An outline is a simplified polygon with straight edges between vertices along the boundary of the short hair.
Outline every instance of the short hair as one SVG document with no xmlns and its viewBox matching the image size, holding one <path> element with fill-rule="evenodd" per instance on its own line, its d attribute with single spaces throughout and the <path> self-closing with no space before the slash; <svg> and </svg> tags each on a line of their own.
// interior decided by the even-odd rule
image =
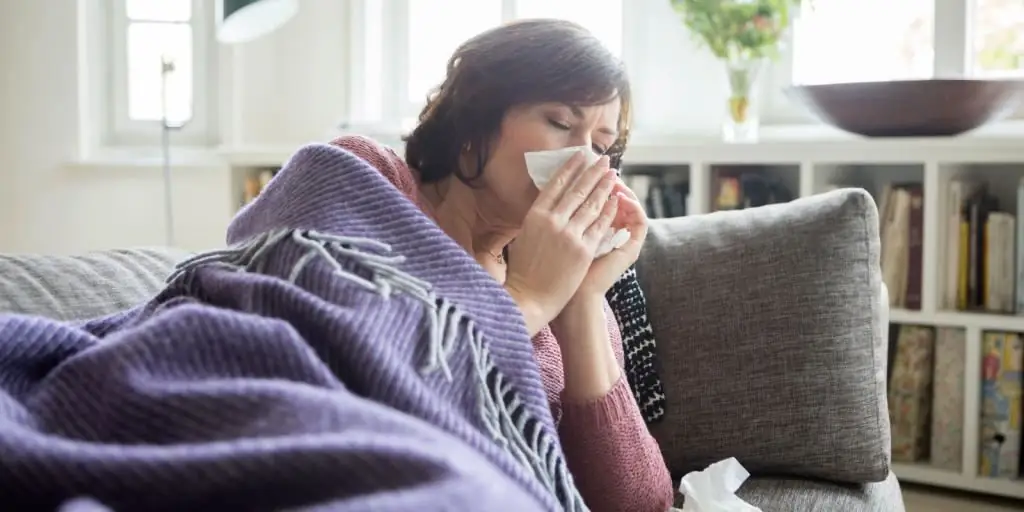
<svg viewBox="0 0 1024 512">
<path fill-rule="evenodd" d="M 453 174 L 468 184 L 479 178 L 488 159 L 488 146 L 498 134 L 504 117 L 511 108 L 522 105 L 555 102 L 581 107 L 605 104 L 618 98 L 622 104 L 617 126 L 618 138 L 606 151 L 614 167 L 618 166 L 628 138 L 630 118 L 630 87 L 625 67 L 598 38 L 578 24 L 559 19 L 535 19 L 517 21 L 483 32 L 460 45 L 449 60 L 445 80 L 429 94 L 427 103 L 419 115 L 417 127 L 404 138 L 406 162 L 415 169 L 422 183 L 437 182 Z M 476 168 L 463 170 L 459 159 L 467 147 L 476 150 Z"/>
</svg>

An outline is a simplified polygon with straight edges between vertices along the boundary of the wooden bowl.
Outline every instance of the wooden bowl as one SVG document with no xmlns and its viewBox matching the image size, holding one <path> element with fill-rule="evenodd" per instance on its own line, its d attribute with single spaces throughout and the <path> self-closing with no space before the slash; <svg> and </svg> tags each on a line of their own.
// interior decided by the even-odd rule
<svg viewBox="0 0 1024 512">
<path fill-rule="evenodd" d="M 845 131 L 869 137 L 905 137 L 950 136 L 964 133 L 1011 114 L 1024 98 L 1024 80 L 1011 80 L 934 79 L 882 82 L 872 82 L 793 86 L 786 90 L 787 96 L 805 105 L 824 122 Z"/>
</svg>

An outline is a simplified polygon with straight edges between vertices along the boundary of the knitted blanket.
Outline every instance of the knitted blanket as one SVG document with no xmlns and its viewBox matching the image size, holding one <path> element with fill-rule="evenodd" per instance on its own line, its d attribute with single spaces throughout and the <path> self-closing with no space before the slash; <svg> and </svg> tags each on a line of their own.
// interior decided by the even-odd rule
<svg viewBox="0 0 1024 512">
<path fill-rule="evenodd" d="M 348 152 L 332 146 L 312 145 L 299 150 L 259 197 L 236 217 L 229 230 L 229 249 L 203 254 L 181 264 L 164 291 L 149 303 L 120 314 L 73 325 L 28 316 L 0 315 L 0 501 L 18 510 L 50 510 L 81 505 L 122 510 L 452 510 L 585 510 L 565 463 L 524 324 L 512 299 L 471 258 L 374 170 Z"/>
</svg>

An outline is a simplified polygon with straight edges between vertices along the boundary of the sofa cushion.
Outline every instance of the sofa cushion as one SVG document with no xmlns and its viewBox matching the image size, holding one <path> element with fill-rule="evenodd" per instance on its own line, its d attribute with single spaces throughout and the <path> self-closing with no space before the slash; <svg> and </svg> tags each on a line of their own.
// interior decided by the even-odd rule
<svg viewBox="0 0 1024 512">
<path fill-rule="evenodd" d="M 754 475 L 792 475 L 855 483 L 883 481 L 890 475 L 890 437 L 885 388 L 886 340 L 884 336 L 878 216 L 874 201 L 863 189 L 844 189 L 779 205 L 705 215 L 653 221 L 637 270 L 649 304 L 650 320 L 659 341 L 657 355 L 667 398 L 666 420 L 650 426 L 673 473 L 678 476 L 734 456 Z"/>
<path fill-rule="evenodd" d="M 737 496 L 766 512 L 821 511 L 866 512 L 906 512 L 899 483 L 895 475 L 891 473 L 885 481 L 865 484 L 842 484 L 802 479 L 766 478 L 754 478 L 747 480 L 737 492 Z M 683 497 L 677 494 L 676 507 L 683 507 Z"/>
<path fill-rule="evenodd" d="M 73 256 L 39 255 L 0 255 L 0 312 L 40 315 L 60 320 L 77 320 L 106 315 L 138 304 L 152 297 L 164 287 L 164 281 L 176 262 L 186 257 L 187 253 L 171 249 L 125 249 L 96 252 Z"/>
<path fill-rule="evenodd" d="M 764 512 L 817 511 L 868 512 L 905 512 L 905 507 L 902 497 L 901 489 L 895 474 L 890 473 L 884 481 L 864 484 L 838 484 L 827 482 L 798 479 L 768 478 L 755 478 L 747 481 L 736 494 L 749 503 L 760 508 Z"/>
</svg>

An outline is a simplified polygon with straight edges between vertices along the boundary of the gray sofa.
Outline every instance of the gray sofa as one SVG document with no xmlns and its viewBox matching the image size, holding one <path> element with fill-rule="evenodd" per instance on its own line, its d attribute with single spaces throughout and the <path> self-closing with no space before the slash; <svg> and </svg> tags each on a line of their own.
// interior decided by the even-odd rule
<svg viewBox="0 0 1024 512">
<path fill-rule="evenodd" d="M 654 221 L 637 270 L 649 301 L 651 321 L 658 341 L 658 359 L 667 397 L 667 416 L 651 428 L 675 477 L 734 456 L 754 475 L 740 490 L 738 495 L 767 512 L 819 511 L 856 512 L 903 512 L 900 486 L 890 470 L 889 422 L 885 397 L 887 304 L 879 270 L 878 214 L 873 200 L 864 191 L 847 189 L 779 205 L 750 210 Z M 163 249 L 134 249 L 69 256 L 0 255 L 0 312 L 18 312 L 71 320 L 106 314 L 146 300 L 160 289 L 164 277 L 185 252 Z"/>
</svg>

